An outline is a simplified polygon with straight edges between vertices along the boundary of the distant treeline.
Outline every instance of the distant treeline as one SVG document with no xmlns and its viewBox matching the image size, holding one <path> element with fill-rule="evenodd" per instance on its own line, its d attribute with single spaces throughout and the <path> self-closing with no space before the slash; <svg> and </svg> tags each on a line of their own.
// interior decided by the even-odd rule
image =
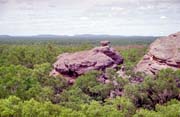
<svg viewBox="0 0 180 117">
<path fill-rule="evenodd" d="M 51 43 L 63 45 L 70 45 L 89 44 L 98 45 L 100 40 L 107 40 L 111 41 L 112 45 L 123 45 L 140 44 L 149 44 L 157 38 L 159 37 L 149 36 L 119 36 L 101 35 L 84 35 L 66 36 L 55 36 L 49 35 L 31 36 L 11 36 L 1 35 L 0 38 L 0 43 L 3 44 L 38 44 L 38 43 L 40 44 L 45 43 L 43 44 L 50 43 Z"/>
</svg>

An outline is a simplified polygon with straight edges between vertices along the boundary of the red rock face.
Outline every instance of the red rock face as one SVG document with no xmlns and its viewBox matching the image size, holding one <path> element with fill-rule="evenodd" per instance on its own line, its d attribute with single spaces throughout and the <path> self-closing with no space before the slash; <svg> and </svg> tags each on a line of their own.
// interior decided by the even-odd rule
<svg viewBox="0 0 180 117">
<path fill-rule="evenodd" d="M 65 53 L 58 56 L 57 60 L 53 65 L 54 68 L 50 74 L 50 75 L 55 76 L 59 75 L 60 74 L 66 76 L 70 78 L 75 78 L 91 70 L 100 70 L 105 71 L 105 69 L 110 67 L 114 68 L 118 65 L 123 63 L 123 58 L 119 55 L 117 51 L 115 51 L 111 46 L 110 48 L 109 43 L 108 41 L 104 41 L 102 45 L 102 46 L 94 48 L 91 50 L 78 52 L 72 53 Z"/>
<path fill-rule="evenodd" d="M 171 68 L 175 70 L 180 69 L 180 32 L 174 34 L 172 34 L 166 37 L 163 37 L 158 39 L 150 45 L 149 51 L 137 65 L 135 69 L 135 72 L 143 72 L 146 74 L 150 75 L 154 75 L 158 73 L 161 69 Z"/>
</svg>

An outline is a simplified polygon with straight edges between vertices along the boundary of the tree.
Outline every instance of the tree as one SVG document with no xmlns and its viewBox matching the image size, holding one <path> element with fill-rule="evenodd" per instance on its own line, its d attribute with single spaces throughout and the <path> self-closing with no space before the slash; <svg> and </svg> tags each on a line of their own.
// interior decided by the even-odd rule
<svg viewBox="0 0 180 117">
<path fill-rule="evenodd" d="M 163 70 L 159 72 L 159 73 L 154 79 L 149 77 L 145 78 L 144 82 L 140 84 L 131 85 L 131 84 L 125 86 L 125 95 L 133 100 L 133 101 L 137 107 L 143 107 L 151 109 L 154 108 L 157 103 L 161 104 L 165 103 L 170 100 L 174 98 L 178 98 L 180 91 L 178 87 L 177 88 L 176 77 L 175 79 L 176 74 L 177 73 L 172 70 L 168 69 L 167 70 Z"/>
<path fill-rule="evenodd" d="M 31 74 L 32 72 L 33 71 L 22 66 L 16 66 L 12 65 L 8 67 L 0 67 L 0 90 L 1 90 L 0 94 L 0 98 L 4 98 L 9 96 L 10 95 L 15 95 L 22 98 L 23 99 L 28 99 L 32 97 L 34 97 L 40 92 L 41 88 L 41 87 L 39 83 L 36 78 L 34 78 Z"/>
<path fill-rule="evenodd" d="M 81 105 L 81 109 L 82 107 L 81 112 L 83 113 L 87 116 L 85 117 L 124 117 L 122 113 L 120 112 L 115 108 L 114 108 L 110 105 L 106 105 L 102 106 L 99 102 L 95 101 L 93 101 L 89 104 L 87 104 Z"/>
<path fill-rule="evenodd" d="M 161 105 L 157 104 L 155 110 L 153 111 L 154 110 L 141 109 L 138 111 L 137 112 L 133 117 L 153 117 L 157 116 L 160 117 L 179 117 L 180 115 L 180 110 L 179 105 L 180 107 L 180 102 L 176 100 L 172 100 L 166 103 L 167 104 Z"/>
<path fill-rule="evenodd" d="M 83 92 L 82 91 L 80 88 L 74 87 L 76 88 L 72 88 L 68 90 L 63 91 L 60 96 L 60 104 L 66 107 L 73 108 L 71 109 L 78 110 L 80 108 L 80 104 L 89 103 L 90 103 L 91 99 L 92 101 L 91 97 L 90 97 Z"/>
<path fill-rule="evenodd" d="M 100 73 L 96 71 L 91 71 L 93 72 L 90 72 L 86 74 L 79 77 L 76 81 L 74 85 L 74 87 L 78 87 L 79 88 L 86 94 L 92 97 L 93 99 L 101 101 L 105 101 L 103 100 L 108 97 L 110 93 L 110 91 L 114 88 L 112 83 L 106 84 L 100 83 L 102 82 L 97 81 L 97 77 L 98 78 L 100 77 Z"/>
<path fill-rule="evenodd" d="M 5 117 L 11 117 L 9 116 L 17 117 L 21 116 L 21 108 L 18 106 L 21 102 L 20 98 L 19 98 L 15 96 L 12 96 L 6 99 L 0 99 L 0 116 Z"/>
<path fill-rule="evenodd" d="M 124 117 L 129 117 L 133 115 L 134 113 L 135 115 L 136 108 L 132 102 L 131 101 L 131 100 L 125 97 L 117 97 L 114 99 L 110 99 L 106 100 L 105 105 L 111 105 L 113 109 L 114 108 L 118 110 L 118 111 L 122 113 Z"/>
</svg>

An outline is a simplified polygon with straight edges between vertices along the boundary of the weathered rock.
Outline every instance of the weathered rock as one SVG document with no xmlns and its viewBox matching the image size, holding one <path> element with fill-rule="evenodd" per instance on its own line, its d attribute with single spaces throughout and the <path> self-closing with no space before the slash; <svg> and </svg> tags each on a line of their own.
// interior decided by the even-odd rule
<svg viewBox="0 0 180 117">
<path fill-rule="evenodd" d="M 146 74 L 150 75 L 154 75 L 158 73 L 161 69 L 171 68 L 175 70 L 180 69 L 180 32 L 174 34 L 172 34 L 166 37 L 163 37 L 158 39 L 150 45 L 149 51 L 148 52 L 143 58 L 137 65 L 135 69 L 135 72 L 143 72 Z"/>
<path fill-rule="evenodd" d="M 111 43 L 110 42 L 106 40 L 107 41 L 102 41 L 100 42 L 101 46 L 107 46 Z"/>
<path fill-rule="evenodd" d="M 65 53 L 58 56 L 57 60 L 53 65 L 54 68 L 50 74 L 50 75 L 55 76 L 59 75 L 60 74 L 71 78 L 75 78 L 91 70 L 98 70 L 105 71 L 106 68 L 116 68 L 117 66 L 118 65 L 123 63 L 123 59 L 116 50 L 109 46 L 109 42 L 108 41 L 102 42 L 101 43 L 102 46 L 93 48 L 92 50 L 83 51 L 79 52 L 71 53 Z"/>
</svg>

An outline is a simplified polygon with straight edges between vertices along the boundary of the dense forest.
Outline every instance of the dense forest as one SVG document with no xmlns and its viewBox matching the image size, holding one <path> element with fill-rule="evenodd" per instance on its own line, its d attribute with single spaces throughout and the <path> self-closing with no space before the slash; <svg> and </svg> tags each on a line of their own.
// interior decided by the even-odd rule
<svg viewBox="0 0 180 117">
<path fill-rule="evenodd" d="M 73 52 L 90 49 L 94 46 L 93 44 L 85 41 L 84 43 L 68 44 L 61 44 L 61 42 L 37 42 L 29 41 L 29 43 L 22 41 L 10 41 L 6 42 L 1 40 L 0 49 L 0 116 L 3 117 L 179 117 L 180 115 L 180 70 L 174 71 L 170 69 L 161 70 L 155 77 L 146 76 L 140 73 L 133 73 L 133 68 L 146 52 L 149 42 L 145 43 L 127 42 L 128 45 L 122 46 L 124 44 L 115 44 L 114 47 L 125 59 L 124 64 L 126 72 L 130 77 L 129 79 L 124 79 L 118 76 L 114 70 L 109 69 L 108 75 L 110 80 L 116 80 L 119 85 L 115 86 L 111 84 L 102 84 L 96 80 L 101 71 L 92 71 L 79 77 L 73 85 L 69 85 L 66 79 L 61 76 L 56 77 L 48 76 L 52 68 L 52 65 L 55 61 L 58 55 L 65 52 Z M 119 96 L 112 98 L 108 97 L 111 90 L 116 88 L 123 90 L 124 94 L 120 98 Z M 143 78 L 143 82 L 131 84 L 131 82 L 139 78 Z"/>
</svg>

